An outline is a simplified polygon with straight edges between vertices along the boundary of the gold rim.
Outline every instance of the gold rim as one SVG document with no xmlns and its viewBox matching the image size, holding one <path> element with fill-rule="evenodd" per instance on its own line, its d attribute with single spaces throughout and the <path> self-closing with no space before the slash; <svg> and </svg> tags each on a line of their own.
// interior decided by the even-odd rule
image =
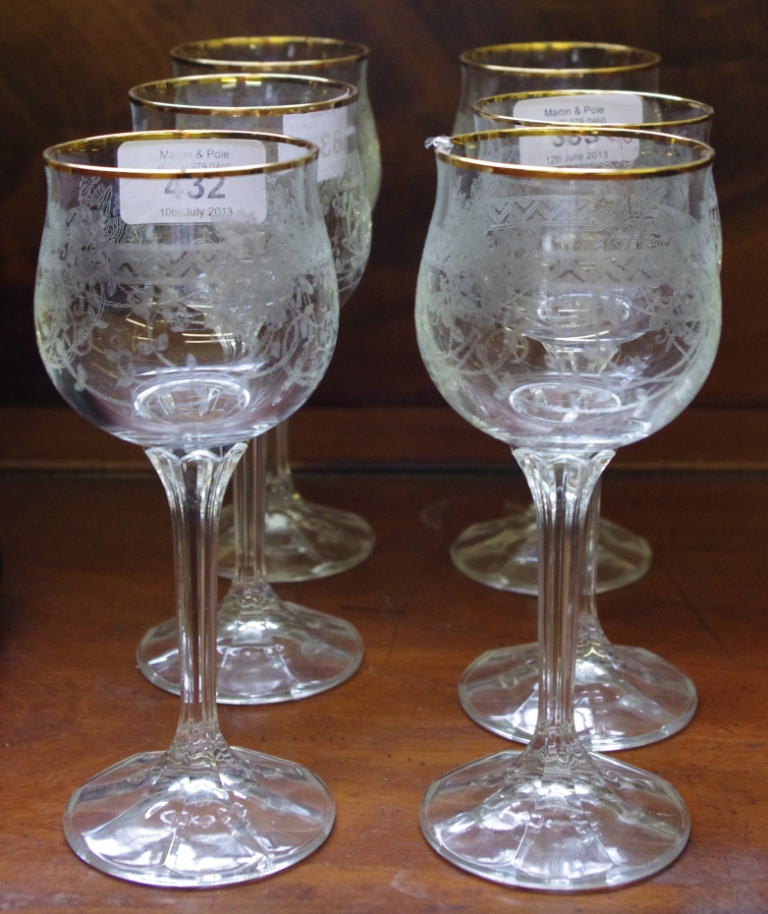
<svg viewBox="0 0 768 914">
<path fill-rule="evenodd" d="M 615 125 L 634 130 L 646 129 L 651 125 L 658 128 L 690 125 L 706 122 L 714 117 L 714 109 L 705 103 L 680 97 L 650 92 L 622 90 L 566 89 L 564 90 L 546 90 L 499 94 L 480 99 L 473 104 L 473 112 L 486 119 L 501 123 L 515 123 L 535 125 L 568 125 L 573 123 L 554 120 L 542 120 L 511 115 L 499 114 L 480 109 L 483 103 L 494 103 L 514 100 L 517 101 L 532 98 L 545 98 L 567 96 L 577 97 L 586 96 L 616 95 L 679 103 L 699 112 L 699 114 L 660 121 Z M 612 124 L 601 125 L 609 128 Z"/>
<path fill-rule="evenodd" d="M 694 161 L 649 167 L 612 169 L 608 168 L 592 169 L 500 163 L 447 152 L 440 142 L 435 143 L 436 157 L 446 163 L 459 168 L 514 177 L 545 177 L 562 180 L 585 179 L 609 180 L 659 177 L 696 171 L 710 166 L 715 156 L 714 150 L 705 143 L 663 133 L 612 128 L 592 129 L 569 126 L 565 128 L 522 128 L 479 132 L 454 136 L 449 139 L 452 146 L 464 146 L 486 140 L 509 137 L 558 135 L 575 136 L 608 136 L 646 139 L 672 147 L 687 147 L 700 152 L 700 157 Z"/>
<path fill-rule="evenodd" d="M 513 73 L 520 76 L 555 78 L 565 75 L 576 77 L 583 74 L 605 74 L 649 70 L 658 66 L 661 61 L 660 56 L 654 52 L 622 45 L 587 42 L 528 42 L 485 46 L 463 52 L 460 56 L 460 60 L 463 65 L 478 69 L 504 73 Z M 544 67 L 514 66 L 501 64 L 485 63 L 472 58 L 476 55 L 513 51 L 522 53 L 527 52 L 566 51 L 572 49 L 599 49 L 607 52 L 633 55 L 641 59 L 632 62 L 601 67 L 548 68 Z"/>
<path fill-rule="evenodd" d="M 111 178 L 132 178 L 165 179 L 180 177 L 220 177 L 271 173 L 306 165 L 317 160 L 319 153 L 316 145 L 307 141 L 274 133 L 243 131 L 184 130 L 180 131 L 153 131 L 112 134 L 95 136 L 56 145 L 45 150 L 43 156 L 46 166 L 54 170 L 75 174 L 98 175 Z M 300 147 L 305 150 L 305 154 L 297 158 L 279 162 L 205 169 L 167 169 L 163 170 L 120 168 L 116 166 L 90 164 L 65 161 L 57 157 L 93 151 L 115 149 L 123 142 L 139 140 L 176 140 L 180 139 L 228 139 L 239 140 L 248 139 L 271 142 L 278 142 Z"/>
<path fill-rule="evenodd" d="M 235 116 L 281 116 L 292 113 L 308 113 L 345 107 L 354 103 L 358 97 L 358 90 L 350 84 L 318 77 L 298 74 L 256 74 L 233 73 L 218 75 L 205 75 L 181 77 L 142 84 L 129 90 L 130 101 L 140 107 L 164 111 L 181 111 L 192 114 Z M 244 106 L 193 105 L 142 97 L 142 91 L 155 90 L 159 92 L 172 88 L 188 85 L 211 83 L 223 85 L 239 83 L 250 80 L 264 82 L 288 82 L 333 87 L 337 87 L 340 93 L 337 97 L 315 102 L 298 102 L 285 105 Z"/>
<path fill-rule="evenodd" d="M 172 60 L 183 63 L 214 68 L 230 67 L 235 66 L 244 70 L 277 70 L 294 68 L 298 65 L 304 67 L 321 68 L 361 62 L 369 56 L 369 49 L 365 44 L 337 39 L 300 36 L 256 36 L 252 37 L 238 37 L 190 42 L 174 47 L 171 51 Z M 316 45 L 322 48 L 339 48 L 339 53 L 332 57 L 308 57 L 303 59 L 277 60 L 235 60 L 217 55 L 228 47 L 240 48 L 246 46 L 258 45 L 274 49 L 297 43 L 309 45 Z M 194 56 L 197 50 L 204 52 L 204 56 Z"/>
</svg>

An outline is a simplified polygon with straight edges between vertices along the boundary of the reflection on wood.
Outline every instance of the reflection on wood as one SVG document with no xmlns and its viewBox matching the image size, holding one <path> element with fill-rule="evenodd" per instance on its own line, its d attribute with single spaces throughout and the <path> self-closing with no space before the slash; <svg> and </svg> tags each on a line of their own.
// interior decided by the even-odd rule
<svg viewBox="0 0 768 914">
<path fill-rule="evenodd" d="M 698 687 L 699 709 L 686 730 L 665 741 L 616 756 L 671 781 L 692 813 L 692 840 L 681 858 L 658 876 L 619 891 L 579 895 L 534 893 L 495 885 L 460 871 L 431 851 L 418 830 L 418 804 L 430 783 L 449 769 L 512 745 L 477 727 L 459 708 L 456 683 L 465 667 L 485 650 L 536 639 L 535 600 L 491 590 L 460 575 L 450 564 L 448 546 L 467 524 L 498 515 L 507 501 L 527 501 L 522 475 L 435 473 L 426 464 L 416 473 L 312 474 L 299 483 L 308 498 L 362 513 L 377 530 L 377 548 L 366 562 L 345 574 L 305 584 L 280 585 L 280 596 L 350 620 L 367 644 L 363 667 L 348 683 L 309 700 L 264 707 L 221 707 L 221 727 L 229 742 L 304 763 L 325 780 L 337 801 L 337 821 L 329 840 L 303 863 L 271 878 L 225 889 L 178 893 L 119 882 L 89 868 L 68 851 L 61 829 L 61 814 L 71 792 L 87 778 L 131 753 L 166 748 L 175 729 L 179 701 L 145 681 L 135 668 L 134 650 L 145 629 L 170 616 L 174 600 L 170 520 L 160 481 L 149 473 L 64 472 L 50 449 L 51 463 L 31 474 L 0 473 L 0 537 L 6 569 L 0 589 L 0 714 L 4 790 L 0 794 L 0 909 L 107 912 L 119 907 L 142 912 L 327 914 L 504 914 L 514 909 L 538 914 L 637 913 L 754 914 L 768 910 L 768 775 L 765 646 L 768 641 L 765 548 L 768 537 L 768 480 L 752 472 L 634 472 L 607 476 L 602 498 L 610 517 L 647 537 L 655 553 L 650 571 L 639 582 L 599 598 L 600 620 L 612 642 L 645 647 L 682 669 Z M 85 453 L 77 428 L 35 426 L 29 413 L 13 430 L 29 451 L 44 454 L 46 432 L 64 435 L 63 451 Z M 436 453 L 451 436 L 438 415 L 436 424 L 421 417 L 425 451 Z M 344 420 L 365 440 L 366 425 L 355 413 Z"/>
</svg>

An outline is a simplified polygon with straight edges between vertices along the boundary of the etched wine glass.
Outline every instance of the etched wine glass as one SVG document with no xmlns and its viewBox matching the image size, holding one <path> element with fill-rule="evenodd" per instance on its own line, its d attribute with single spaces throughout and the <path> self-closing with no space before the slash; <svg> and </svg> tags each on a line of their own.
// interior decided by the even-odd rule
<svg viewBox="0 0 768 914">
<path fill-rule="evenodd" d="M 348 570 L 366 559 L 375 546 L 375 533 L 366 520 L 354 512 L 307 501 L 296 488 L 291 471 L 289 458 L 288 425 L 282 424 L 268 437 L 265 554 L 267 578 L 273 582 L 299 581 L 324 577 Z M 329 38 L 285 36 L 253 36 L 194 41 L 175 47 L 171 53 L 175 75 L 184 76 L 219 72 L 294 73 L 337 80 L 357 86 L 359 94 L 357 109 L 357 137 L 371 210 L 378 196 L 381 182 L 381 155 L 367 84 L 369 49 L 361 43 Z M 220 542 L 220 573 L 226 576 L 233 573 L 234 530 L 223 520 Z"/>
<path fill-rule="evenodd" d="M 653 92 L 658 90 L 660 57 L 652 51 L 614 44 L 579 42 L 533 42 L 487 46 L 468 50 L 461 55 L 461 94 L 453 130 L 454 134 L 474 130 L 473 105 L 478 99 L 505 93 L 541 90 L 568 89 L 632 90 Z M 535 595 L 537 586 L 537 545 L 535 513 L 533 507 L 525 509 L 510 506 L 510 512 L 502 517 L 472 524 L 452 544 L 451 557 L 455 566 L 470 578 L 499 589 Z M 648 570 L 652 558 L 650 546 L 644 538 L 604 518 L 599 518 L 597 592 L 607 591 L 632 583 Z M 600 483 L 594 497 L 599 500 Z"/>
<path fill-rule="evenodd" d="M 318 166 L 319 193 L 332 248 L 341 304 L 350 296 L 362 276 L 370 249 L 371 219 L 357 143 L 355 107 L 358 93 L 352 85 L 305 75 L 241 73 L 185 77 L 137 86 L 129 92 L 135 129 L 193 128 L 269 130 L 316 142 L 320 151 Z M 307 697 L 335 686 L 355 673 L 363 658 L 363 643 L 355 627 L 345 620 L 294 603 L 280 600 L 266 579 L 264 564 L 264 482 L 268 435 L 256 439 L 234 473 L 235 562 L 231 588 L 219 608 L 217 647 L 220 664 L 217 682 L 218 701 L 233 704 L 271 703 Z M 173 618 L 149 630 L 136 650 L 139 668 L 154 683 L 169 691 L 179 691 L 178 630 Z"/>
<path fill-rule="evenodd" d="M 522 752 L 503 751 L 457 769 L 432 783 L 421 805 L 421 827 L 429 843 L 451 862 L 487 879 L 520 886 L 561 891 L 617 886 L 648 876 L 670 863 L 683 850 L 691 824 L 680 795 L 663 779 L 586 748 L 575 733 L 573 707 L 576 625 L 587 563 L 585 528 L 593 485 L 617 448 L 644 438 L 673 420 L 698 392 L 712 365 L 719 337 L 720 305 L 717 238 L 711 222 L 708 175 L 714 153 L 708 145 L 660 133 L 568 127 L 495 131 L 435 141 L 439 189 L 418 278 L 416 321 L 420 350 L 431 377 L 450 405 L 473 425 L 510 445 L 532 491 L 539 525 L 539 700 L 536 730 Z"/>
<path fill-rule="evenodd" d="M 211 887 L 262 877 L 296 863 L 322 843 L 334 823 L 334 801 L 322 781 L 300 765 L 226 744 L 218 725 L 215 696 L 216 535 L 224 489 L 247 439 L 262 433 L 300 406 L 318 383 L 329 362 L 338 328 L 338 287 L 317 189 L 315 145 L 273 134 L 191 131 L 121 134 L 70 142 L 47 150 L 48 207 L 41 246 L 35 298 L 36 333 L 41 356 L 55 387 L 76 411 L 107 432 L 144 447 L 163 484 L 171 507 L 181 651 L 181 710 L 175 737 L 167 752 L 140 752 L 90 779 L 72 795 L 63 818 L 66 838 L 77 855 L 98 869 L 126 880 L 155 886 Z"/>
<path fill-rule="evenodd" d="M 188 42 L 174 47 L 171 52 L 174 75 L 178 77 L 230 72 L 266 73 L 293 73 L 330 79 L 352 84 L 358 89 L 358 143 L 361 153 L 368 197 L 373 209 L 380 190 L 382 171 L 380 149 L 367 81 L 369 48 L 361 43 L 324 37 L 277 36 L 241 36 Z"/>
<path fill-rule="evenodd" d="M 696 711 L 697 697 L 693 682 L 674 666 L 645 648 L 611 645 L 600 626 L 595 599 L 595 522 L 599 514 L 599 494 L 597 485 L 587 525 L 588 565 L 578 624 L 574 691 L 576 733 L 593 749 L 607 751 L 640 746 L 669 736 L 686 726 Z M 558 90 L 507 94 L 479 100 L 474 105 L 476 130 L 522 126 L 543 126 L 547 123 L 589 123 L 604 126 L 624 125 L 626 129 L 653 129 L 708 143 L 714 111 L 711 107 L 697 101 L 653 93 L 589 90 Z M 534 730 L 538 704 L 538 649 L 536 643 L 491 649 L 476 659 L 461 675 L 458 694 L 463 708 L 475 721 L 499 735 L 527 742 Z M 718 213 L 712 184 L 713 214 Z M 714 224 L 719 239 L 719 219 Z M 577 155 L 583 144 L 574 147 Z"/>
</svg>

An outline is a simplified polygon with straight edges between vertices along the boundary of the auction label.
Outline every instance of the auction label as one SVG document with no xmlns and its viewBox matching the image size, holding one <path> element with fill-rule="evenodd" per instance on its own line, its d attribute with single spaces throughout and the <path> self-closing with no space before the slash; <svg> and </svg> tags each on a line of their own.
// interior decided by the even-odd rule
<svg viewBox="0 0 768 914">
<path fill-rule="evenodd" d="M 516 103 L 513 109 L 513 116 L 520 119 L 550 121 L 600 126 L 618 126 L 628 124 L 639 125 L 644 122 L 643 99 L 639 95 L 607 92 L 594 94 L 553 96 L 523 99 Z"/>
<path fill-rule="evenodd" d="M 514 106 L 513 115 L 520 119 L 578 124 L 588 126 L 620 126 L 624 124 L 640 125 L 643 121 L 643 102 L 641 96 L 618 93 L 600 93 L 596 94 L 552 96 L 519 100 Z M 637 159 L 640 149 L 639 140 L 626 137 L 564 136 L 553 135 L 546 137 L 520 137 L 520 164 L 539 166 L 590 168 L 623 164 L 628 165 Z"/>
<path fill-rule="evenodd" d="M 283 117 L 283 132 L 287 135 L 310 141 L 319 147 L 318 170 L 318 182 L 338 177 L 343 174 L 346 167 L 348 137 L 355 129 L 348 124 L 348 106 L 303 113 L 288 114 Z M 296 153 L 281 147 L 281 160 L 292 157 Z"/>
<path fill-rule="evenodd" d="M 520 164 L 542 167 L 585 168 L 615 167 L 616 166 L 628 167 L 639 157 L 640 147 L 639 139 L 626 136 L 554 135 L 542 136 L 525 136 L 520 138 Z"/>
<path fill-rule="evenodd" d="M 265 179 L 263 175 L 228 176 L 219 174 L 210 176 L 175 175 L 166 181 L 146 178 L 120 178 L 120 215 L 127 224 L 172 224 L 244 221 L 263 222 L 267 212 Z M 118 148 L 117 167 L 160 171 L 201 170 L 265 164 L 267 151 L 258 140 L 214 139 L 145 140 L 127 141 Z"/>
</svg>

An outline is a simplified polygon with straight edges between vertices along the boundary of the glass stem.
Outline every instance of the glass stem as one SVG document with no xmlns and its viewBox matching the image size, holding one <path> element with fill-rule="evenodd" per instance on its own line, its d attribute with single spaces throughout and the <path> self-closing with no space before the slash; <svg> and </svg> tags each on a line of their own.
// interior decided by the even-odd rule
<svg viewBox="0 0 768 914">
<path fill-rule="evenodd" d="M 588 507 L 585 528 L 585 555 L 584 598 L 582 608 L 582 614 L 596 615 L 596 610 L 594 597 L 596 585 L 600 506 L 601 502 L 601 480 L 599 477 L 595 483 Z"/>
<path fill-rule="evenodd" d="M 171 510 L 179 633 L 181 711 L 177 730 L 168 758 L 180 765 L 200 765 L 226 746 L 219 730 L 216 708 L 216 656 L 217 548 L 219 518 L 225 490 L 237 462 L 247 447 L 244 443 L 229 446 L 180 450 L 156 447 L 145 450 L 164 486 Z"/>
<path fill-rule="evenodd" d="M 266 580 L 265 529 L 266 485 L 267 456 L 269 447 L 267 431 L 251 441 L 245 457 L 236 468 L 233 481 L 233 502 L 235 549 L 234 574 L 229 596 L 257 591 L 267 594 L 271 589 Z M 237 610 L 240 616 L 246 607 L 243 603 Z"/>
<path fill-rule="evenodd" d="M 268 444 L 266 470 L 269 488 L 282 495 L 291 494 L 293 487 L 289 455 L 289 425 L 287 419 L 266 433 Z"/>
<path fill-rule="evenodd" d="M 530 745 L 556 753 L 576 743 L 573 715 L 573 701 L 578 617 L 584 591 L 587 553 L 586 536 L 590 502 L 595 483 L 615 452 L 609 450 L 588 454 L 571 454 L 518 448 L 513 452 L 525 475 L 532 493 L 537 514 L 539 567 L 539 699 L 537 728 Z"/>
<path fill-rule="evenodd" d="M 585 538 L 585 557 L 582 600 L 578 625 L 579 654 L 584 655 L 593 650 L 598 650 L 607 640 L 601 628 L 597 613 L 596 596 L 601 500 L 601 478 L 597 477 L 587 511 Z"/>
</svg>

